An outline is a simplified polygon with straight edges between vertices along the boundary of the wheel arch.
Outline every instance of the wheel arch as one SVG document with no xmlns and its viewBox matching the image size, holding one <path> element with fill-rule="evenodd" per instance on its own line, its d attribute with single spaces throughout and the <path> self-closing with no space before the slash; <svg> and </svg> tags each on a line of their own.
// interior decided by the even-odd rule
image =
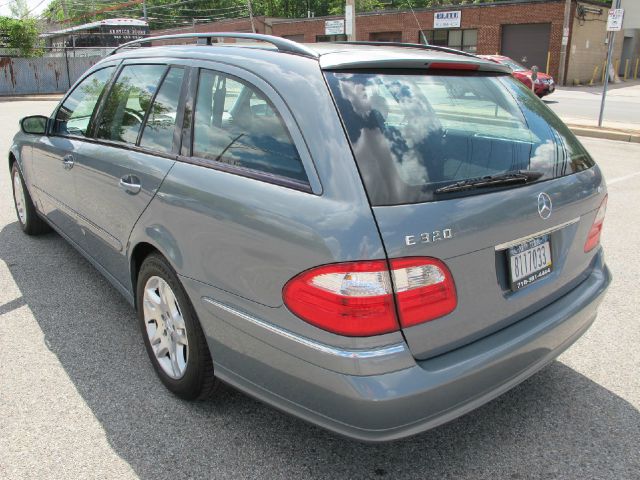
<svg viewBox="0 0 640 480">
<path fill-rule="evenodd" d="M 141 241 L 135 245 L 131 251 L 130 262 L 130 270 L 132 290 L 134 302 L 134 305 L 137 309 L 137 284 L 138 274 L 145 259 L 150 255 L 156 253 L 161 255 L 166 258 L 168 258 L 154 245 L 145 241 Z"/>
</svg>

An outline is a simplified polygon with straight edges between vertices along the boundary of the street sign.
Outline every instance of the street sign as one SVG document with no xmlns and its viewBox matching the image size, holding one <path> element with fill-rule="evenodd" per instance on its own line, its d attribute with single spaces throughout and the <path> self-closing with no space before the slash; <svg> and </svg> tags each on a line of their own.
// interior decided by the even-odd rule
<svg viewBox="0 0 640 480">
<path fill-rule="evenodd" d="M 622 9 L 611 9 L 608 14 L 607 31 L 621 31 L 623 22 L 624 10 Z"/>
<path fill-rule="evenodd" d="M 345 20 L 343 19 L 341 20 L 331 20 L 325 21 L 325 35 L 339 35 L 345 33 Z"/>
<path fill-rule="evenodd" d="M 442 12 L 434 12 L 434 28 L 459 28 L 461 25 L 461 11 L 446 11 Z"/>
</svg>

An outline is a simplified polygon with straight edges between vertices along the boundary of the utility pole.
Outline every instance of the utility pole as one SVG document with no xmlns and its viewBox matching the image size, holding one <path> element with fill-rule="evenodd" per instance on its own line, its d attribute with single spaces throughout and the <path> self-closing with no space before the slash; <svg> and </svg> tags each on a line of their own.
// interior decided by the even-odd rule
<svg viewBox="0 0 640 480">
<path fill-rule="evenodd" d="M 566 0 L 565 5 L 564 13 L 563 32 L 562 38 L 560 55 L 559 72 L 559 85 L 565 85 L 565 70 L 566 62 L 567 46 L 568 46 L 571 15 L 571 6 L 572 0 Z M 548 74 L 550 72 L 545 72 Z"/>
<path fill-rule="evenodd" d="M 348 41 L 357 41 L 356 30 L 356 19 L 355 4 L 355 0 L 346 0 L 345 11 L 345 32 Z"/>
<path fill-rule="evenodd" d="M 605 103 L 609 79 L 609 73 L 612 61 L 613 49 L 616 31 L 608 31 L 608 49 L 606 67 L 601 103 L 598 122 L 598 127 L 602 126 Z M 621 4 L 621 0 L 616 0 L 615 5 L 615 9 L 619 9 Z M 614 72 L 614 78 L 616 73 Z"/>
<path fill-rule="evenodd" d="M 249 15 L 252 29 L 252 31 L 255 35 L 256 32 L 256 28 L 255 27 L 253 14 L 251 0 L 247 0 L 247 4 L 248 10 Z"/>
<path fill-rule="evenodd" d="M 148 22 L 147 11 L 146 0 L 144 0 L 143 3 L 143 18 L 145 22 Z"/>
</svg>

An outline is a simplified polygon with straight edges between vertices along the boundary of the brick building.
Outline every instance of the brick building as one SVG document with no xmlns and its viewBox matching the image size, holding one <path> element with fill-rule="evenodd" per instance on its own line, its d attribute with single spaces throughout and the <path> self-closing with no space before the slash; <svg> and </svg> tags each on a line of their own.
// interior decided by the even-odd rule
<svg viewBox="0 0 640 480">
<path fill-rule="evenodd" d="M 537 65 L 541 71 L 549 71 L 553 76 L 558 77 L 562 39 L 565 0 L 511 0 L 492 3 L 447 6 L 411 11 L 385 11 L 358 13 L 356 17 L 356 39 L 360 41 L 399 41 L 409 43 L 425 42 L 452 47 L 479 54 L 501 54 L 509 56 L 528 66 Z M 572 0 L 566 63 L 566 83 L 587 82 L 600 75 L 594 75 L 595 67 L 602 71 L 602 64 L 606 57 L 606 23 L 608 7 L 592 0 Z M 254 24 L 257 32 L 280 36 L 301 42 L 312 42 L 345 40 L 343 16 L 294 19 L 256 17 Z M 248 19 L 235 19 L 206 24 L 200 24 L 193 27 L 153 32 L 154 34 L 174 32 L 222 32 L 226 31 L 251 32 L 251 25 Z M 616 58 L 620 58 L 623 36 L 622 31 L 616 39 Z"/>
</svg>

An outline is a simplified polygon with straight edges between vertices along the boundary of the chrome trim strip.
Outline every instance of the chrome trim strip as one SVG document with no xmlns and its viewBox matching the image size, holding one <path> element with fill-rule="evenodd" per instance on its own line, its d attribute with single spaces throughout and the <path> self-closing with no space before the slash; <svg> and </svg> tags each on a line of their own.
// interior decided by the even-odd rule
<svg viewBox="0 0 640 480">
<path fill-rule="evenodd" d="M 236 309 L 227 305 L 216 301 L 208 297 L 202 297 L 203 301 L 215 306 L 227 312 L 237 316 L 253 324 L 261 327 L 271 332 L 308 347 L 326 354 L 332 355 L 344 358 L 357 359 L 367 359 L 376 358 L 398 354 L 406 351 L 405 345 L 401 343 L 373 349 L 359 350 L 348 350 L 331 346 L 300 336 L 289 331 L 273 325 Z"/>
<path fill-rule="evenodd" d="M 580 221 L 580 217 L 576 217 L 576 218 L 550 228 L 536 232 L 532 234 L 504 243 L 495 246 L 495 251 L 503 250 L 522 243 L 530 239 L 553 232 L 565 227 L 576 223 Z"/>
</svg>

